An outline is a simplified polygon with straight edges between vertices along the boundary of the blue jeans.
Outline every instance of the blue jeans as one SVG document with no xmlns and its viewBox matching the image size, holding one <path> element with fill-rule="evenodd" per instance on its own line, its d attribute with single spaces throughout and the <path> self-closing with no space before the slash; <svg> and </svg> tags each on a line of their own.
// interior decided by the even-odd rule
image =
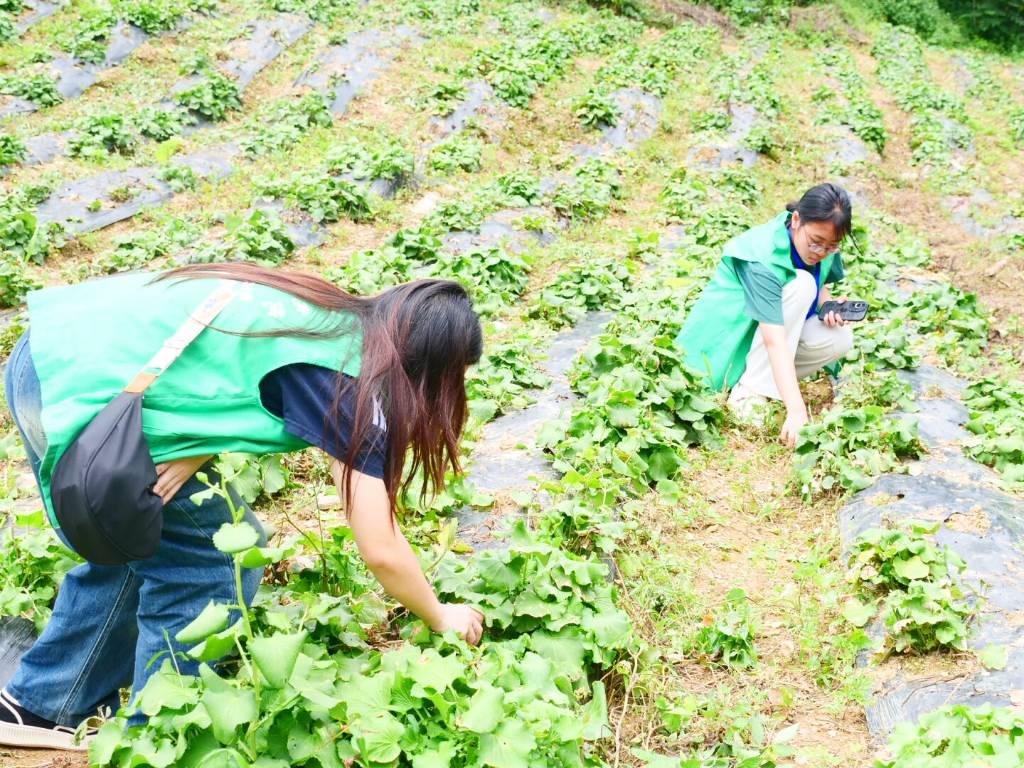
<svg viewBox="0 0 1024 768">
<path fill-rule="evenodd" d="M 58 592 L 52 618 L 33 647 L 22 658 L 18 669 L 6 690 L 32 713 L 71 728 L 103 707 L 115 712 L 120 706 L 119 689 L 132 685 L 134 697 L 161 663 L 147 666 L 156 655 L 172 650 L 177 654 L 185 649 L 173 639 L 176 633 L 195 618 L 210 601 L 237 603 L 232 558 L 213 547 L 212 536 L 223 523 L 232 521 L 229 506 L 223 498 L 215 497 L 197 505 L 188 498 L 206 487 L 193 477 L 164 508 L 161 543 L 155 556 L 115 567 L 86 563 L 70 570 Z M 40 461 L 47 444 L 41 421 L 41 387 L 30 354 L 28 332 L 16 344 L 8 362 L 5 379 L 7 402 L 22 437 L 28 458 L 37 479 Z M 262 577 L 262 569 L 243 570 L 243 589 L 246 605 L 252 601 Z M 195 673 L 199 664 L 179 655 L 177 664 L 183 673 Z M 245 508 L 246 519 L 265 538 L 262 527 L 249 508 Z M 236 495 L 235 504 L 245 504 Z"/>
</svg>

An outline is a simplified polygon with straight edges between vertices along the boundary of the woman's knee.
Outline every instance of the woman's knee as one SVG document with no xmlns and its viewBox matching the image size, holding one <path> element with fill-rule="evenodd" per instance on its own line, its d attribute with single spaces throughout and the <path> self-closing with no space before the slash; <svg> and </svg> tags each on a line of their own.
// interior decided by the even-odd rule
<svg viewBox="0 0 1024 768">
<path fill-rule="evenodd" d="M 802 302 L 805 298 L 808 303 L 812 302 L 818 291 L 817 283 L 813 275 L 809 272 L 805 270 L 797 270 L 796 276 L 788 283 L 783 288 L 784 297 L 791 294 L 795 298 L 799 298 Z"/>
<path fill-rule="evenodd" d="M 834 360 L 839 360 L 846 356 L 848 352 L 852 349 L 854 340 L 852 329 L 846 326 L 842 326 L 833 329 L 833 348 Z"/>
</svg>

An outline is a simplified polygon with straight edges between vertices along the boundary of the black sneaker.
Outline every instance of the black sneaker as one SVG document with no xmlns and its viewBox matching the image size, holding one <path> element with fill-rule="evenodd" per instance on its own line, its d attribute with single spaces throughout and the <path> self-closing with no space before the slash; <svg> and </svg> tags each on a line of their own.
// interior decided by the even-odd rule
<svg viewBox="0 0 1024 768">
<path fill-rule="evenodd" d="M 43 748 L 74 751 L 83 751 L 87 749 L 89 738 L 95 733 L 95 729 L 88 730 L 80 742 L 76 739 L 75 729 L 59 725 L 36 715 L 23 708 L 20 703 L 4 690 L 0 690 L 0 745 L 33 748 Z"/>
</svg>

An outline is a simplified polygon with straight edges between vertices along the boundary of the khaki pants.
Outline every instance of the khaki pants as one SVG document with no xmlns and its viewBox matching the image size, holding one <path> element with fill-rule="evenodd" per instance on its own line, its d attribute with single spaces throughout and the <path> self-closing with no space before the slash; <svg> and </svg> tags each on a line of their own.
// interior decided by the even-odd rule
<svg viewBox="0 0 1024 768">
<path fill-rule="evenodd" d="M 814 315 L 807 319 L 806 313 L 814 299 L 817 288 L 814 278 L 809 272 L 800 269 L 794 279 L 782 288 L 782 309 L 787 344 L 793 355 L 797 378 L 802 379 L 843 357 L 853 345 L 853 334 L 848 326 L 830 328 Z M 756 404 L 764 404 L 766 399 L 781 399 L 771 368 L 767 350 L 759 328 L 755 333 L 746 361 L 745 371 L 730 394 L 729 403 L 739 412 L 749 412 L 750 407 Z"/>
</svg>

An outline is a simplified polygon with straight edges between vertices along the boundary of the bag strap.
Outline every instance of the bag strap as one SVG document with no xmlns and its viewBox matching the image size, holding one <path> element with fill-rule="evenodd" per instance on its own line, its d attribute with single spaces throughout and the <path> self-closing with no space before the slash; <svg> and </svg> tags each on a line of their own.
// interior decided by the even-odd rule
<svg viewBox="0 0 1024 768">
<path fill-rule="evenodd" d="M 188 345 L 209 325 L 234 297 L 234 288 L 231 281 L 224 280 L 189 316 L 174 334 L 166 340 L 162 347 L 123 390 L 129 393 L 142 394 L 177 359 Z"/>
</svg>

